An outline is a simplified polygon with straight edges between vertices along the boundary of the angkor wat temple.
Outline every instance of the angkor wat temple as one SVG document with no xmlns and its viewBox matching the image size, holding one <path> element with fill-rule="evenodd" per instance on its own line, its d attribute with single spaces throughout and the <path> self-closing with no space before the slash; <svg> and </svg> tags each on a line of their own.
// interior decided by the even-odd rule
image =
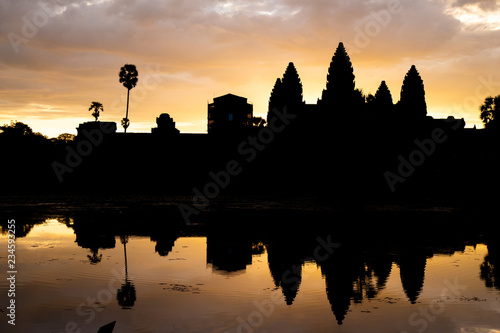
<svg viewBox="0 0 500 333">
<path fill-rule="evenodd" d="M 340 43 L 333 57 L 328 70 L 326 87 L 316 104 L 306 104 L 303 99 L 301 80 L 293 63 L 289 63 L 282 78 L 278 78 L 270 95 L 267 122 L 253 116 L 253 106 L 244 98 L 230 94 L 213 99 L 207 110 L 207 134 L 180 134 L 169 114 L 161 114 L 152 133 L 116 133 L 116 123 L 92 122 L 81 124 L 74 142 L 56 147 L 33 151 L 30 160 L 19 148 L 11 149 L 20 164 L 7 167 L 7 171 L 16 176 L 7 181 L 5 189 L 26 188 L 35 191 L 131 192 L 178 193 L 190 195 L 197 192 L 209 197 L 222 193 L 291 194 L 330 196 L 343 200 L 390 200 L 404 198 L 415 200 L 467 200 L 474 193 L 499 183 L 495 172 L 490 172 L 498 166 L 498 137 L 493 131 L 466 129 L 464 119 L 435 119 L 427 115 L 424 84 L 415 66 L 411 66 L 403 81 L 399 100 L 396 104 L 384 80 L 375 94 L 366 96 L 355 85 L 354 70 L 344 45 Z M 486 180 L 481 176 L 487 173 Z"/>
</svg>

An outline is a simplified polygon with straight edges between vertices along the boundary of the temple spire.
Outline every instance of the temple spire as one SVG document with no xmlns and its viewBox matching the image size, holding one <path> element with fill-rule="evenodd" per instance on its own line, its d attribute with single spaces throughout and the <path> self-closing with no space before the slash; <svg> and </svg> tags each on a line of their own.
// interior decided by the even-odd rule
<svg viewBox="0 0 500 333">
<path fill-rule="evenodd" d="M 414 64 L 408 72 L 405 77 L 403 83 L 400 97 L 399 106 L 403 115 L 407 117 L 414 118 L 423 118 L 427 115 L 427 110 L 425 98 L 425 93 L 423 81 Z"/>
<path fill-rule="evenodd" d="M 339 106 L 344 107 L 350 103 L 354 95 L 355 87 L 355 77 L 353 67 L 349 56 L 342 42 L 340 42 L 333 57 L 328 71 L 326 88 L 323 92 L 322 97 L 322 101 L 326 106 L 331 107 Z"/>
<path fill-rule="evenodd" d="M 269 123 L 273 116 L 273 108 L 280 110 L 286 106 L 291 113 L 299 113 L 303 104 L 303 88 L 301 80 L 293 62 L 290 62 L 287 67 L 282 79 L 277 79 L 270 97 L 268 115 L 267 119 Z"/>
</svg>

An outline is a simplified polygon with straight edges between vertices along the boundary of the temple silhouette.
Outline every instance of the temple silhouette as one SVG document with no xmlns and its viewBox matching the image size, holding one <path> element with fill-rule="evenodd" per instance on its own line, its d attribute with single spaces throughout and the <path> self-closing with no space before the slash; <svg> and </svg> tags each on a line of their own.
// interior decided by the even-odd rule
<svg viewBox="0 0 500 333">
<path fill-rule="evenodd" d="M 236 193 L 264 195 L 294 194 L 327 196 L 342 202 L 384 200 L 434 201 L 451 200 L 478 200 L 472 193 L 500 185 L 497 175 L 490 176 L 487 183 L 477 181 L 476 175 L 498 164 L 498 131 L 491 129 L 466 129 L 464 119 L 435 119 L 427 114 L 424 81 L 413 64 L 403 78 L 399 101 L 395 103 L 390 88 L 383 79 L 375 94 L 366 96 L 356 85 L 354 69 L 343 43 L 339 43 L 328 69 L 326 86 L 316 104 L 304 103 L 302 82 L 294 63 L 290 62 L 281 78 L 277 78 L 270 94 L 266 120 L 254 116 L 253 105 L 244 97 L 228 94 L 216 98 L 207 105 L 207 134 L 180 133 L 172 117 L 165 113 L 156 117 L 157 126 L 148 133 L 118 133 L 116 123 L 95 121 L 79 124 L 76 140 L 65 142 L 44 140 L 40 136 L 0 134 L 0 145 L 6 146 L 5 153 L 11 157 L 11 163 L 2 165 L 3 173 L 13 175 L 5 180 L 2 190 L 11 193 L 154 193 L 210 196 L 204 189 L 227 194 Z M 225 174 L 229 162 L 235 173 L 226 180 L 212 178 Z"/>
<path fill-rule="evenodd" d="M 203 236 L 207 238 L 206 261 L 214 273 L 231 276 L 245 273 L 255 254 L 267 253 L 270 280 L 283 295 L 283 303 L 293 307 L 300 292 L 304 262 L 310 262 L 319 238 L 334 234 L 341 247 L 323 260 L 315 261 L 324 279 L 325 294 L 336 322 L 341 325 L 348 320 L 351 306 L 374 299 L 383 291 L 394 268 L 398 269 L 404 301 L 413 304 L 418 302 L 426 280 L 427 260 L 437 254 L 450 255 L 478 242 L 479 235 L 489 235 L 474 228 L 489 226 L 492 213 L 497 214 L 495 191 L 500 184 L 497 171 L 500 165 L 499 134 L 496 129 L 466 129 L 464 119 L 436 119 L 428 115 L 423 79 L 414 65 L 404 74 L 398 103 L 383 77 L 375 94 L 366 96 L 356 85 L 354 68 L 344 46 L 341 42 L 333 55 L 326 77 L 326 86 L 316 104 L 304 103 L 302 81 L 294 63 L 290 62 L 271 88 L 266 119 L 255 117 L 253 106 L 247 98 L 228 93 L 207 104 L 207 134 L 180 133 L 173 118 L 167 112 L 159 115 L 150 133 L 119 133 L 115 122 L 93 121 L 79 124 L 75 140 L 51 141 L 29 133 L 0 133 L 0 146 L 10 162 L 0 164 L 5 178 L 0 191 L 10 195 L 57 195 L 90 194 L 91 205 L 82 204 L 81 211 L 63 210 L 66 225 L 74 230 L 76 244 L 90 252 L 83 258 L 93 265 L 102 265 L 99 251 L 123 245 L 124 280 L 117 292 L 117 303 L 124 309 L 131 309 L 142 294 L 128 276 L 127 244 L 130 236 L 149 237 L 158 256 L 168 258 L 180 236 Z M 486 239 L 488 254 L 478 268 L 478 276 L 487 288 L 500 289 L 500 252 L 494 235 Z M 14 204 L 7 213 L 16 213 L 16 237 L 25 237 L 34 226 L 53 214 L 52 210 L 45 213 L 43 204 L 32 212 Z M 138 202 L 151 194 L 171 195 L 167 206 L 156 203 L 144 208 Z M 359 209 L 371 204 L 378 208 L 393 203 L 419 208 L 405 212 Z M 466 215 L 443 213 L 424 209 L 436 207 L 435 203 L 465 208 Z M 263 208 L 268 198 L 288 198 L 299 197 L 286 207 Z M 138 201 L 118 203 L 107 211 L 103 198 L 120 201 L 128 193 Z M 187 203 L 192 224 L 186 224 L 179 206 Z M 227 203 L 233 194 L 253 198 L 241 203 Z M 5 232 L 5 219 L 0 225 Z"/>
</svg>

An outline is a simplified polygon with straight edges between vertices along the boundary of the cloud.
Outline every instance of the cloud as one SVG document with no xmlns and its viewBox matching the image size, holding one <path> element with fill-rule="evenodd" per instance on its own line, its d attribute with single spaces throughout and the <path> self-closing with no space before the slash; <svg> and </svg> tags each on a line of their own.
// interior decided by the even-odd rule
<svg viewBox="0 0 500 333">
<path fill-rule="evenodd" d="M 497 0 L 457 0 L 451 5 L 454 7 L 460 7 L 475 6 L 485 11 L 491 11 L 499 9 L 499 4 Z"/>
</svg>

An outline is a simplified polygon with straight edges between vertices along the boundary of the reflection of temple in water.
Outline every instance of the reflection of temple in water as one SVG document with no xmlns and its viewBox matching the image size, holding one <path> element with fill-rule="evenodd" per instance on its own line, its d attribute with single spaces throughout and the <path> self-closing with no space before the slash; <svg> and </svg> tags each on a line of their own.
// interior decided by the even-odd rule
<svg viewBox="0 0 500 333">
<path fill-rule="evenodd" d="M 334 315 L 339 325 L 342 324 L 349 310 L 352 301 L 355 303 L 360 303 L 366 299 L 374 299 L 384 289 L 392 267 L 392 260 L 387 254 L 379 253 L 375 256 L 362 255 L 357 251 L 353 249 L 348 249 L 334 254 L 324 262 L 319 264 L 323 275 L 325 279 L 327 297 Z"/>
<path fill-rule="evenodd" d="M 95 228 L 89 227 L 84 224 L 88 221 L 82 221 L 78 219 L 73 221 L 73 227 L 76 237 L 75 241 L 79 246 L 83 248 L 90 249 L 91 254 L 87 256 L 91 264 L 96 264 L 102 261 L 102 254 L 99 254 L 99 249 L 111 249 L 115 247 L 116 242 L 114 233 L 110 230 L 108 230 L 101 228 Z"/>
<path fill-rule="evenodd" d="M 89 258 L 94 264 L 100 261 L 99 249 L 115 248 L 117 236 L 123 245 L 125 278 L 117 292 L 117 301 L 122 308 L 129 309 L 134 306 L 137 296 L 134 284 L 128 277 L 127 245 L 129 236 L 149 237 L 154 243 L 154 247 L 159 256 L 166 256 L 171 252 L 177 238 L 181 235 L 207 236 L 206 262 L 212 265 L 213 272 L 219 274 L 244 274 L 248 265 L 252 265 L 252 256 L 267 252 L 269 272 L 275 286 L 282 290 L 284 303 L 290 306 L 297 306 L 297 298 L 303 279 L 303 266 L 306 258 L 311 258 L 318 244 L 316 232 L 309 234 L 304 230 L 281 228 L 249 228 L 244 230 L 238 226 L 232 227 L 230 223 L 221 228 L 205 226 L 199 229 L 186 230 L 178 227 L 155 224 L 150 225 L 137 223 L 138 219 L 118 219 L 103 217 L 90 219 L 80 216 L 65 224 L 75 230 L 77 246 L 93 250 Z M 370 237 L 360 238 L 353 236 L 350 230 L 348 239 L 340 240 L 341 246 L 323 260 L 316 260 L 325 281 L 326 296 L 338 325 L 344 323 L 353 304 L 359 304 L 379 297 L 387 283 L 393 267 L 398 267 L 402 290 L 411 304 L 417 303 L 424 287 L 427 260 L 437 254 L 451 256 L 457 251 L 464 252 L 466 244 L 477 244 L 475 240 L 467 241 L 452 237 L 448 240 L 438 235 L 434 230 L 434 234 L 423 241 L 420 233 L 410 240 L 405 239 L 388 242 L 389 237 L 383 240 Z M 487 242 L 489 252 L 480 266 L 480 277 L 487 287 L 500 289 L 500 260 L 499 247 L 493 239 Z M 328 253 L 322 250 L 321 255 Z"/>
<path fill-rule="evenodd" d="M 161 256 L 167 256 L 172 250 L 176 240 L 179 236 L 178 232 L 175 229 L 170 232 L 165 232 L 155 233 L 150 236 L 151 241 L 157 242 L 156 243 L 155 247 L 155 251 Z"/>
<path fill-rule="evenodd" d="M 263 248 L 260 248 L 254 244 L 251 240 L 246 237 L 239 237 L 235 235 L 231 237 L 223 233 L 209 233 L 207 236 L 207 248 L 206 257 L 207 264 L 211 264 L 214 272 L 221 274 L 228 274 L 243 273 L 248 265 L 252 265 L 252 254 L 259 254 L 263 252 Z"/>
<path fill-rule="evenodd" d="M 408 298 L 412 304 L 415 304 L 422 290 L 424 282 L 427 257 L 425 252 L 421 249 L 411 249 L 407 250 L 404 250 L 396 261 L 400 269 L 400 274 L 402 286 Z"/>
<path fill-rule="evenodd" d="M 283 241 L 277 240 L 279 241 L 266 244 L 268 255 L 268 259 L 269 269 L 276 288 L 281 287 L 287 305 L 292 305 L 294 300 L 297 295 L 302 278 L 302 266 L 304 262 L 300 257 L 300 253 L 297 252 L 297 246 L 291 242 Z"/>
</svg>

